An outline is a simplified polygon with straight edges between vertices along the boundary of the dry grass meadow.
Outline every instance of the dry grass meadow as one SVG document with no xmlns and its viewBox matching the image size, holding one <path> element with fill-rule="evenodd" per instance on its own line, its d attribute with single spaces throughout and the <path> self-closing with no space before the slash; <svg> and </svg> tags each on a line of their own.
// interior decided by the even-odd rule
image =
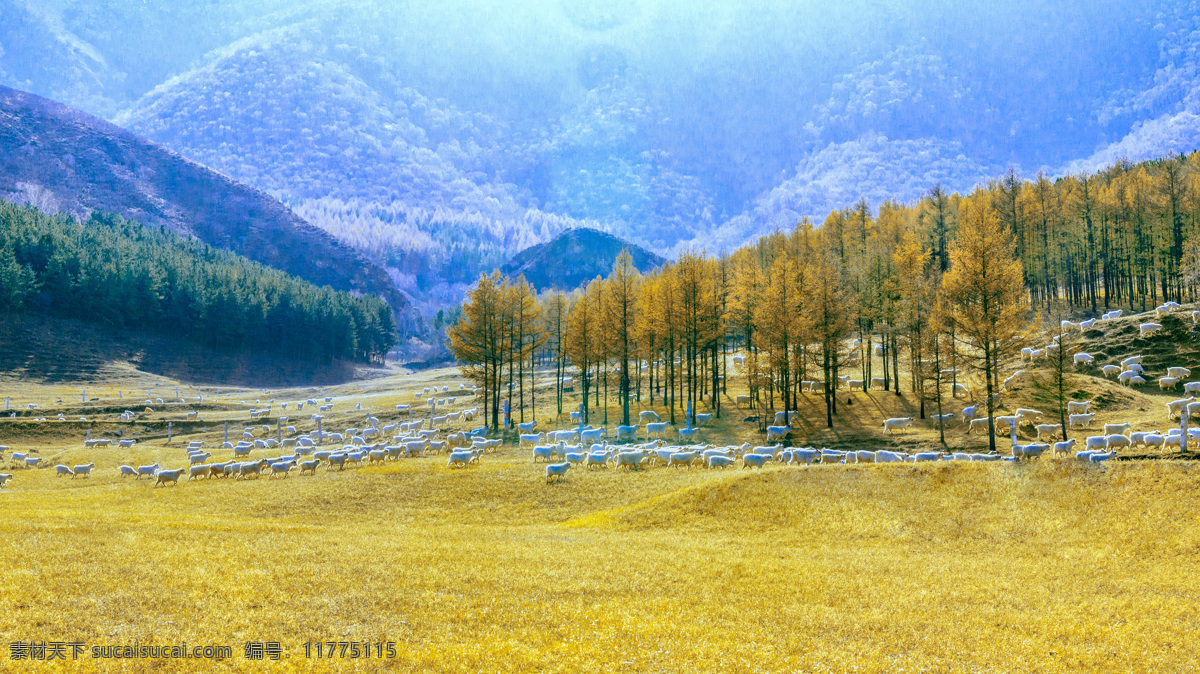
<svg viewBox="0 0 1200 674">
<path fill-rule="evenodd" d="M 1115 461 L 1099 467 L 1046 457 L 1024 465 L 968 463 L 794 467 L 775 464 L 763 470 L 572 470 L 564 484 L 545 485 L 544 469 L 511 443 L 485 457 L 480 467 L 449 471 L 443 454 L 285 479 L 195 481 L 164 488 L 117 476 L 118 464 L 186 465 L 180 437 L 166 445 L 166 424 L 219 447 L 224 420 L 239 434 L 254 403 L 335 396 L 326 431 L 361 424 L 367 410 L 388 422 L 416 388 L 462 381 L 454 368 L 373 379 L 338 387 L 206 394 L 205 403 L 161 404 L 132 424 L 115 421 L 121 409 L 144 409 L 144 395 L 128 401 L 134 385 L 164 398 L 172 382 L 134 372 L 85 385 L 94 401 L 79 403 L 83 382 L 67 386 L 0 381 L 0 399 L 40 403 L 38 413 L 0 419 L 0 443 L 63 463 L 97 463 L 91 479 L 57 478 L 53 469 L 20 469 L 0 494 L 0 671 L 77 671 L 602 671 L 606 672 L 977 671 L 1027 672 L 1134 671 L 1186 672 L 1200 669 L 1200 465 L 1193 461 Z M 80 660 L 63 664 L 12 662 L 7 648 L 12 641 L 82 641 L 89 646 L 175 643 L 230 645 L 234 656 L 224 661 Z M 912 396 L 877 392 L 849 394 L 835 433 L 804 426 L 800 439 L 830 446 L 932 446 L 936 436 L 927 424 L 892 439 L 879 435 L 879 419 L 911 410 Z M 1144 429 L 1163 422 L 1158 392 L 1133 392 L 1082 374 L 1073 383 L 1108 399 L 1101 420 L 1133 418 Z M 395 641 L 394 659 L 307 659 L 303 643 Z M 756 440 L 758 427 L 730 405 L 708 439 Z M 132 449 L 82 447 L 86 428 L 99 438 L 133 433 L 143 440 Z M 286 651 L 278 662 L 244 659 L 246 641 L 278 641 Z M 947 434 L 953 447 L 982 445 L 958 428 Z M 1036 384 L 1013 403 L 1036 402 L 1044 392 Z M 306 412 L 290 414 L 301 431 L 312 428 Z"/>
</svg>

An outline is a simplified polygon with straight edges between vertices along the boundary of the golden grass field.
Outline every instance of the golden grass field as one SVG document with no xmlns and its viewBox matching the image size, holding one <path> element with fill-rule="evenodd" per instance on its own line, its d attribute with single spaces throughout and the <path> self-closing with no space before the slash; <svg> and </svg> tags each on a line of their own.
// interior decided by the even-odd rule
<svg viewBox="0 0 1200 674">
<path fill-rule="evenodd" d="M 57 478 L 53 469 L 20 469 L 0 495 L 0 671 L 60 671 L 63 665 L 9 661 L 12 641 L 81 641 L 90 646 L 148 644 L 229 645 L 234 655 L 228 660 L 79 660 L 64 665 L 72 671 L 610 671 L 614 672 L 967 671 L 1194 671 L 1200 668 L 1200 465 L 1192 461 L 1109 462 L 1101 467 L 1045 458 L 1022 465 L 968 463 L 796 467 L 776 465 L 758 470 L 571 471 L 563 484 L 549 485 L 526 451 L 509 444 L 468 470 L 448 470 L 442 454 L 282 480 L 212 480 L 162 487 L 117 477 L 118 463 L 186 466 L 180 437 L 167 447 L 165 423 L 218 447 L 225 419 L 237 439 L 254 403 L 335 396 L 326 431 L 361 424 L 368 410 L 385 421 L 408 418 L 394 409 L 420 387 L 461 382 L 457 369 L 443 369 L 362 381 L 334 388 L 206 395 L 204 404 L 160 405 L 131 425 L 113 421 L 121 407 L 142 411 L 145 396 L 128 401 L 133 385 L 165 397 L 170 382 L 128 371 L 118 382 L 88 382 L 88 402 L 79 403 L 80 384 L 65 386 L 3 380 L 0 395 L 39 403 L 46 422 L 0 417 L 0 443 L 63 463 L 97 463 L 92 478 Z M 800 438 L 828 446 L 932 447 L 936 436 L 927 424 L 891 439 L 879 435 L 879 420 L 911 410 L 912 396 L 856 392 L 831 433 L 806 422 Z M 1157 391 L 1134 392 L 1082 375 L 1072 382 L 1108 398 L 1099 420 L 1134 419 L 1145 429 L 1164 420 Z M 394 641 L 394 659 L 306 659 L 306 641 Z M 757 441 L 756 426 L 730 404 L 708 438 Z M 86 427 L 98 438 L 136 431 L 143 441 L 132 449 L 82 447 Z M 279 662 L 245 660 L 246 641 L 278 641 L 286 650 Z M 947 435 L 952 447 L 981 447 L 982 439 L 964 440 L 960 425 Z M 306 412 L 289 414 L 301 432 L 312 428 Z M 1034 385 L 1013 403 L 1044 395 Z M 201 409 L 201 422 L 186 422 L 185 411 Z M 539 406 L 548 411 L 551 393 L 541 390 Z M 115 406 L 116 383 L 128 400 Z"/>
</svg>

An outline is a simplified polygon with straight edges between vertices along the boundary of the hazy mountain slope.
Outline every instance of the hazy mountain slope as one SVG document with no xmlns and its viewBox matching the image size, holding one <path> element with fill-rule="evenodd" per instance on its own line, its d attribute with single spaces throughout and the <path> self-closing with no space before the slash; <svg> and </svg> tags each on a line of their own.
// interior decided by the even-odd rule
<svg viewBox="0 0 1200 674">
<path fill-rule="evenodd" d="M 1200 135 L 1197 3 L 1166 0 L 1040 0 L 897 3 L 766 0 L 696 4 L 677 0 L 537 0 L 516 4 L 499 0 L 303 1 L 267 0 L 131 3 L 108 0 L 0 0 L 12 22 L 0 23 L 0 83 L 20 83 L 115 118 L 159 143 L 273 194 L 387 265 L 404 286 L 429 296 L 515 252 L 581 221 L 663 253 L 689 244 L 728 247 L 803 215 L 815 218 L 857 199 L 917 199 L 935 180 L 956 191 L 1014 164 L 1022 174 L 1190 149 Z"/>
<path fill-rule="evenodd" d="M 576 228 L 562 233 L 549 242 L 533 246 L 517 254 L 499 270 L 513 278 L 522 275 L 539 291 L 551 288 L 570 291 L 598 276 L 608 276 L 614 262 L 623 250 L 628 250 L 637 269 L 642 272 L 648 272 L 666 263 L 665 259 L 640 247 L 603 232 L 586 228 Z"/>
<path fill-rule="evenodd" d="M 0 197 L 81 215 L 93 209 L 116 212 L 149 225 L 163 225 L 321 285 L 383 296 L 394 308 L 404 333 L 420 328 L 405 297 L 395 289 L 385 272 L 362 255 L 301 219 L 276 199 L 192 162 L 109 123 L 38 96 L 0 86 Z"/>
</svg>

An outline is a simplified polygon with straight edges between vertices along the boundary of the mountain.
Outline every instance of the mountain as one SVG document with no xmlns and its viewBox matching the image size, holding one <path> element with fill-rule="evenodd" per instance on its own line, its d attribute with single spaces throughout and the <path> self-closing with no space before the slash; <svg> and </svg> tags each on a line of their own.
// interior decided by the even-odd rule
<svg viewBox="0 0 1200 674">
<path fill-rule="evenodd" d="M 698 12 L 685 0 L 539 0 L 517 4 L 487 0 L 229 0 L 130 2 L 107 0 L 0 0 L 0 82 L 72 104 L 280 199 L 303 218 L 375 260 L 428 316 L 461 300 L 464 284 L 525 248 L 580 226 L 598 229 L 664 255 L 691 246 L 723 251 L 805 216 L 817 221 L 864 196 L 870 204 L 918 199 L 935 183 L 959 192 L 1013 167 L 1024 177 L 1095 168 L 1123 157 L 1136 160 L 1193 150 L 1200 141 L 1200 19 L 1195 0 L 1110 0 L 1099 13 L 1093 0 L 1036 0 L 905 3 L 847 0 L 832 5 L 814 0 L 717 1 Z"/>
<path fill-rule="evenodd" d="M 382 296 L 393 309 L 402 335 L 422 329 L 408 299 L 398 291 L 385 271 L 357 251 L 295 215 L 287 206 L 265 193 L 235 181 L 103 120 L 29 93 L 0 86 L 0 198 L 36 206 L 50 212 L 67 212 L 83 219 L 92 210 L 114 212 L 148 226 L 164 226 L 217 248 L 228 249 L 321 286 Z"/>
<path fill-rule="evenodd" d="M 611 271 L 613 263 L 623 250 L 628 250 L 637 269 L 645 274 L 667 262 L 665 258 L 604 232 L 588 228 L 577 228 L 563 232 L 547 243 L 532 246 L 518 253 L 501 268 L 501 272 L 511 277 L 522 275 L 538 290 L 553 288 L 568 291 L 580 287 L 597 276 L 605 276 Z"/>
</svg>

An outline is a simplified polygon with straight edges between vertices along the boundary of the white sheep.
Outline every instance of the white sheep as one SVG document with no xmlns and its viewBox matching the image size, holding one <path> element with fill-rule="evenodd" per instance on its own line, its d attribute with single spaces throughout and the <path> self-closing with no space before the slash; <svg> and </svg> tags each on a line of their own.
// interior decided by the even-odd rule
<svg viewBox="0 0 1200 674">
<path fill-rule="evenodd" d="M 1084 414 L 1069 414 L 1069 426 L 1072 428 L 1085 428 L 1091 424 L 1096 413 L 1086 413 Z"/>
<path fill-rule="evenodd" d="M 915 420 L 909 416 L 904 418 L 890 418 L 883 421 L 883 431 L 885 434 L 889 431 L 893 431 L 902 430 L 910 426 Z"/>
<path fill-rule="evenodd" d="M 547 485 L 552 482 L 565 480 L 566 475 L 572 464 L 569 462 L 562 462 L 564 463 L 548 464 L 546 467 Z"/>
<path fill-rule="evenodd" d="M 1076 439 L 1072 438 L 1067 440 L 1059 442 L 1055 442 L 1053 446 L 1053 455 L 1056 456 L 1061 453 L 1069 456 L 1076 443 Z"/>
<path fill-rule="evenodd" d="M 1080 364 L 1091 365 L 1095 361 L 1095 357 L 1085 352 L 1075 353 L 1073 357 L 1073 360 L 1076 365 Z"/>
<path fill-rule="evenodd" d="M 1115 434 L 1126 435 L 1131 432 L 1132 423 L 1114 424 L 1105 423 L 1104 426 L 1104 435 L 1111 435 Z"/>
<path fill-rule="evenodd" d="M 1168 367 L 1166 374 L 1169 376 L 1185 378 L 1191 375 L 1191 369 L 1184 367 L 1176 366 L 1174 367 Z"/>
<path fill-rule="evenodd" d="M 1181 378 L 1177 376 L 1167 376 L 1158 378 L 1158 383 L 1160 387 L 1160 390 L 1173 389 L 1177 386 Z"/>
<path fill-rule="evenodd" d="M 1122 371 L 1121 367 L 1117 365 L 1108 364 L 1103 366 L 1101 370 L 1105 377 L 1108 378 L 1119 375 Z"/>
<path fill-rule="evenodd" d="M 73 470 L 67 465 L 60 464 L 55 466 L 56 472 L 56 476 L 59 477 L 69 475 L 73 477 L 75 474 Z"/>
<path fill-rule="evenodd" d="M 1089 400 L 1085 401 L 1067 401 L 1067 412 L 1070 414 L 1074 414 L 1078 413 L 1081 414 L 1089 412 L 1090 407 L 1093 402 L 1094 401 Z"/>
<path fill-rule="evenodd" d="M 756 467 L 761 469 L 767 461 L 771 460 L 774 456 L 766 454 L 755 454 L 752 453 L 743 455 L 742 459 L 743 463 L 743 468 L 747 468 Z"/>
<path fill-rule="evenodd" d="M 92 470 L 95 466 L 94 462 L 89 462 L 88 464 L 74 465 L 72 469 L 75 476 L 79 476 L 90 477 Z"/>
<path fill-rule="evenodd" d="M 156 479 L 154 486 L 165 485 L 169 482 L 176 486 L 180 476 L 187 470 L 180 467 L 180 469 L 160 470 L 155 473 Z"/>
<path fill-rule="evenodd" d="M 1152 336 L 1162 329 L 1162 325 L 1158 323 L 1144 323 L 1139 325 L 1140 332 L 1140 336 L 1145 337 Z"/>
</svg>

